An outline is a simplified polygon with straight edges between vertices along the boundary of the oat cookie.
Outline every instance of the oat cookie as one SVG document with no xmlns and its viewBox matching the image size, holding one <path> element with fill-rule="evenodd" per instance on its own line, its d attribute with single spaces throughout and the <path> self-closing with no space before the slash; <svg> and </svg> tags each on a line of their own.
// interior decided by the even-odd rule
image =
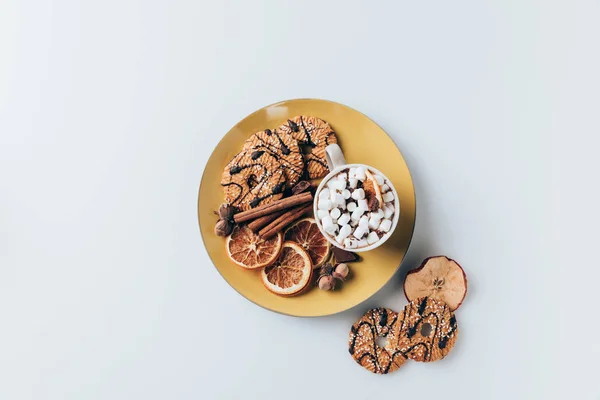
<svg viewBox="0 0 600 400">
<path fill-rule="evenodd" d="M 322 119 L 310 116 L 296 116 L 285 123 L 278 128 L 281 132 L 289 134 L 301 144 L 307 173 L 308 179 L 316 179 L 323 178 L 329 171 L 325 156 L 325 150 L 326 146 L 333 143 L 337 143 L 336 135 L 330 125 Z"/>
<path fill-rule="evenodd" d="M 284 169 L 278 160 L 267 152 L 257 152 L 250 150 L 244 150 L 239 153 L 228 163 L 223 172 L 221 184 L 225 195 L 225 201 L 229 204 L 238 208 L 243 211 L 280 199 L 283 195 L 283 191 L 285 187 L 285 178 Z"/>
<path fill-rule="evenodd" d="M 244 150 L 250 149 L 257 152 L 263 151 L 268 153 L 278 160 L 284 169 L 286 181 L 286 187 L 290 188 L 296 184 L 300 179 L 304 171 L 304 160 L 297 140 L 293 138 L 290 134 L 275 130 L 266 129 L 253 135 L 244 143 Z"/>
<path fill-rule="evenodd" d="M 405 306 L 404 310 L 400 312 L 392 336 L 396 340 L 395 347 L 407 357 L 413 360 L 425 362 L 436 361 L 445 357 L 454 345 L 457 338 L 458 328 L 455 316 L 445 302 L 428 297 L 424 297 L 413 300 Z"/>
<path fill-rule="evenodd" d="M 397 347 L 393 328 L 398 320 L 398 313 L 385 308 L 377 308 L 369 311 L 351 327 L 349 339 L 349 352 L 357 363 L 373 373 L 384 374 L 394 371 L 401 367 L 407 359 Z M 385 347 L 380 347 L 376 342 L 377 338 L 382 336 L 386 337 L 387 341 Z"/>
</svg>

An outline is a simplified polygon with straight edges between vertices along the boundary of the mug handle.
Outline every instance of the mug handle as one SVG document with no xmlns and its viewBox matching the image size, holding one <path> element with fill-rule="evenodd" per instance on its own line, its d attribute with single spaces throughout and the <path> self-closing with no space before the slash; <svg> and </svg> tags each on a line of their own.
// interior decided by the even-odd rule
<svg viewBox="0 0 600 400">
<path fill-rule="evenodd" d="M 338 144 L 329 144 L 325 149 L 326 160 L 330 171 L 331 171 L 340 166 L 347 164 L 341 149 Z"/>
</svg>

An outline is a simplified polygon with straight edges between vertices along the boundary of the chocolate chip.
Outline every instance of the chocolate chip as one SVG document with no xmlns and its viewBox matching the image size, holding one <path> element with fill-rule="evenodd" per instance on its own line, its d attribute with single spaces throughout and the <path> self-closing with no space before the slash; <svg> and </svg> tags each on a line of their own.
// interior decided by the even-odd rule
<svg viewBox="0 0 600 400">
<path fill-rule="evenodd" d="M 240 172 L 243 169 L 239 166 L 235 166 L 231 167 L 230 171 L 230 175 L 232 175 Z"/>
<path fill-rule="evenodd" d="M 254 151 L 251 155 L 251 159 L 254 160 L 255 160 L 262 156 L 264 152 L 265 151 Z"/>
<path fill-rule="evenodd" d="M 269 136 L 273 135 L 272 134 L 272 131 L 269 129 L 265 129 L 265 133 Z"/>
</svg>

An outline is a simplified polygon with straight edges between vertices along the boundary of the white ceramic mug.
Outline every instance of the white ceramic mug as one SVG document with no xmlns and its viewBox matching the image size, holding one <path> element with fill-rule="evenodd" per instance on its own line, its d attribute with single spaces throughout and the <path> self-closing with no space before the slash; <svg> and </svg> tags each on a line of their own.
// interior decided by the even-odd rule
<svg viewBox="0 0 600 400">
<path fill-rule="evenodd" d="M 347 164 L 340 147 L 336 144 L 331 144 L 325 148 L 327 162 L 330 172 L 320 183 L 315 193 L 313 208 L 316 222 L 321 232 L 330 243 L 339 248 L 353 252 L 363 252 L 375 249 L 383 244 L 393 233 L 398 223 L 400 212 L 399 198 L 396 190 L 390 180 L 382 173 L 378 170 L 370 166 L 363 164 Z M 395 209 L 391 229 L 386 233 L 376 242 L 370 245 L 358 248 L 346 248 L 341 245 L 324 230 L 320 220 L 317 216 L 319 195 L 321 191 L 326 185 L 328 181 L 337 175 L 340 171 L 354 167 L 363 167 L 374 173 L 384 177 L 394 196 L 394 205 Z"/>
</svg>

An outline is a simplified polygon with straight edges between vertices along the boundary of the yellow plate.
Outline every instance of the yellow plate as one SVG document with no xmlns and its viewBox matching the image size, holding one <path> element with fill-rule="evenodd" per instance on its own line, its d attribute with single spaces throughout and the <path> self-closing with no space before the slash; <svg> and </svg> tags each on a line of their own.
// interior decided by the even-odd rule
<svg viewBox="0 0 600 400">
<path fill-rule="evenodd" d="M 415 219 L 415 202 L 414 187 L 407 165 L 398 148 L 384 130 L 362 113 L 338 103 L 316 99 L 296 99 L 281 102 L 267 106 L 249 115 L 234 126 L 219 143 L 208 160 L 199 188 L 198 213 L 201 234 L 208 253 L 218 271 L 235 290 L 252 302 L 267 309 L 292 316 L 325 316 L 344 311 L 364 301 L 374 294 L 390 280 L 401 264 L 412 237 Z M 372 251 L 360 253 L 362 261 L 350 264 L 351 275 L 349 280 L 332 292 L 321 291 L 316 287 L 301 295 L 289 298 L 281 297 L 267 291 L 261 282 L 259 271 L 243 270 L 228 259 L 225 249 L 225 239 L 213 233 L 216 217 L 213 213 L 223 201 L 223 193 L 220 182 L 223 169 L 228 161 L 241 150 L 243 143 L 251 134 L 266 128 L 275 128 L 296 115 L 312 115 L 326 120 L 333 127 L 348 163 L 364 163 L 382 171 L 393 183 L 399 195 L 401 213 L 396 231 L 385 244 Z"/>
</svg>

